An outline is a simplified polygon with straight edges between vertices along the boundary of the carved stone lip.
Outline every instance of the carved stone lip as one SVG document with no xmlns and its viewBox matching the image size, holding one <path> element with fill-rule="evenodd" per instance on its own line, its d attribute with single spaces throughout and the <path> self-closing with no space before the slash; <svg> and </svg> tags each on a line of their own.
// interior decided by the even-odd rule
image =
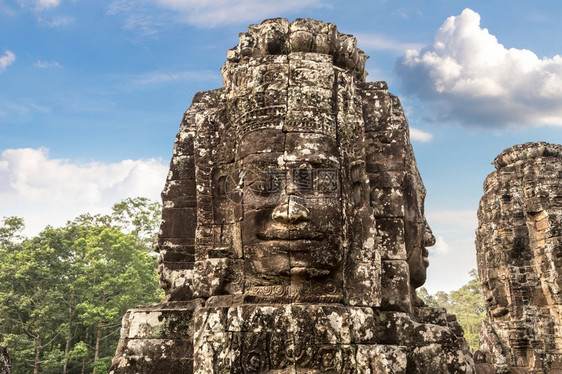
<svg viewBox="0 0 562 374">
<path fill-rule="evenodd" d="M 271 240 L 294 241 L 299 241 L 305 240 L 320 241 L 326 239 L 326 234 L 321 232 L 299 229 L 287 229 L 283 230 L 275 229 L 269 229 L 257 234 L 257 237 L 262 240 Z"/>
<path fill-rule="evenodd" d="M 282 253 L 309 253 L 314 252 L 325 249 L 327 245 L 326 245 L 325 241 L 320 240 L 302 239 L 293 239 L 289 240 L 285 239 L 270 239 L 268 240 L 262 240 L 260 244 L 266 246 L 271 249 L 273 249 L 277 252 Z"/>
</svg>

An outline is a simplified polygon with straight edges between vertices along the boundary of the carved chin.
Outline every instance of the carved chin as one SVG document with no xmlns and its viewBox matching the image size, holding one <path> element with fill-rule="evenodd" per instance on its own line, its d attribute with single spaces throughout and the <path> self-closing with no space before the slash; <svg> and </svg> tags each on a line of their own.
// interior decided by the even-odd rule
<svg viewBox="0 0 562 374">
<path fill-rule="evenodd" d="M 418 288 L 425 284 L 426 278 L 427 276 L 425 263 L 423 263 L 418 265 L 416 269 L 414 269 L 413 273 L 411 270 L 410 279 L 410 283 L 414 288 Z"/>
<path fill-rule="evenodd" d="M 418 276 L 416 277 L 411 279 L 411 284 L 413 287 L 414 288 L 418 288 L 424 285 L 425 284 L 426 278 L 425 276 L 421 277 L 422 276 Z"/>
</svg>

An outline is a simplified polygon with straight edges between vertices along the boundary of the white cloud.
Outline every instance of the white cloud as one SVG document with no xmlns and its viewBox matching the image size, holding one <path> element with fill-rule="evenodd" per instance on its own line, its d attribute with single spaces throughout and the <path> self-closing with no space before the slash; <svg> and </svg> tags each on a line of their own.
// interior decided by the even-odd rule
<svg viewBox="0 0 562 374">
<path fill-rule="evenodd" d="M 422 48 L 422 44 L 412 43 L 405 43 L 397 41 L 388 36 L 384 35 L 375 34 L 357 33 L 352 33 L 358 41 L 358 47 L 366 51 L 372 50 L 373 51 L 384 51 L 382 50 L 404 53 L 408 50 L 413 49 L 418 49 Z"/>
<path fill-rule="evenodd" d="M 444 211 L 430 211 L 425 214 L 427 218 L 431 224 L 441 224 L 445 225 L 454 226 L 466 229 L 475 230 L 478 224 L 477 219 L 477 212 L 470 210 L 448 210 Z"/>
<path fill-rule="evenodd" d="M 430 265 L 427 271 L 427 280 L 425 286 L 431 294 L 440 291 L 449 292 L 460 288 L 470 280 L 469 272 L 476 267 L 476 255 L 473 236 L 463 238 L 445 238 L 443 243 L 448 247 L 444 248 L 438 248 L 439 242 L 433 247 L 428 248 Z"/>
<path fill-rule="evenodd" d="M 167 71 L 155 71 L 137 75 L 130 78 L 132 83 L 143 85 L 167 83 L 175 81 L 200 81 L 223 82 L 220 73 L 208 70 L 196 71 L 185 70 L 185 71 L 170 72 L 170 76 Z"/>
<path fill-rule="evenodd" d="M 61 64 L 55 61 L 44 61 L 38 60 L 33 66 L 41 69 L 58 68 L 62 68 Z"/>
<path fill-rule="evenodd" d="M 93 213 L 106 212 L 115 203 L 127 197 L 141 196 L 160 201 L 159 195 L 163 187 L 168 168 L 159 160 L 154 159 L 140 160 L 125 160 L 114 163 L 91 162 L 83 163 L 65 159 L 50 159 L 47 148 L 36 149 L 22 148 L 4 150 L 0 157 L 0 210 L 3 216 L 15 215 L 25 218 L 28 234 L 35 234 L 47 225 L 59 226 L 83 213 Z"/>
<path fill-rule="evenodd" d="M 7 50 L 1 58 L 0 56 L 0 72 L 4 71 L 10 65 L 15 61 L 16 57 L 14 53 L 8 50 Z"/>
<path fill-rule="evenodd" d="M 214 27 L 227 24 L 253 22 L 277 15 L 286 12 L 297 12 L 310 7 L 322 7 L 324 2 L 320 0 L 287 0 L 283 1 L 275 0 L 209 0 L 205 1 L 195 0 L 157 0 L 157 3 L 161 6 L 181 13 L 184 21 L 189 24 L 204 27 Z"/>
<path fill-rule="evenodd" d="M 470 278 L 469 272 L 476 267 L 476 252 L 474 242 L 477 225 L 476 211 L 463 210 L 459 211 L 448 210 L 444 211 L 430 211 L 426 212 L 427 219 L 436 238 L 436 244 L 428 248 L 430 265 L 427 280 L 425 287 L 432 293 L 439 291 L 449 291 L 457 289 L 468 282 Z"/>
<path fill-rule="evenodd" d="M 51 108 L 46 106 L 36 104 L 25 101 L 18 100 L 14 101 L 9 99 L 0 100 L 0 117 L 9 118 L 16 118 L 20 119 L 27 118 L 32 115 L 37 114 L 43 114 L 51 112 Z"/>
<path fill-rule="evenodd" d="M 433 136 L 433 134 L 414 128 L 410 127 L 410 135 L 411 139 L 416 141 L 423 142 L 428 142 L 432 140 Z"/>
<path fill-rule="evenodd" d="M 61 2 L 61 0 L 18 0 L 18 2 L 22 7 L 32 9 L 36 11 L 41 11 L 55 8 L 59 6 Z"/>
<path fill-rule="evenodd" d="M 40 25 L 46 27 L 53 28 L 64 27 L 74 22 L 74 18 L 70 16 L 58 14 L 62 0 L 17 0 L 21 8 L 33 14 Z"/>
<path fill-rule="evenodd" d="M 460 16 L 449 17 L 437 32 L 433 45 L 420 49 L 408 50 L 401 61 L 397 71 L 408 91 L 418 95 L 421 100 L 429 103 L 438 114 L 434 121 L 447 121 L 456 122 L 468 126 L 498 127 L 540 125 L 562 125 L 562 56 L 540 59 L 531 50 L 504 47 L 487 29 L 480 27 L 480 15 L 469 9 L 465 9 Z"/>
<path fill-rule="evenodd" d="M 67 26 L 73 23 L 75 19 L 73 17 L 69 16 L 55 16 L 46 18 L 38 16 L 37 19 L 40 24 L 47 27 L 54 28 L 62 27 Z"/>
<path fill-rule="evenodd" d="M 0 0 L 0 13 L 9 17 L 13 17 L 18 13 L 12 7 L 5 4 L 3 0 Z"/>
<path fill-rule="evenodd" d="M 60 5 L 60 0 L 38 0 L 36 1 L 37 5 L 37 8 L 40 9 L 45 9 L 54 8 Z"/>
<path fill-rule="evenodd" d="M 440 255 L 448 254 L 450 251 L 450 247 L 442 236 L 437 236 L 435 245 L 431 248 L 431 252 Z"/>
<path fill-rule="evenodd" d="M 246 24 L 250 22 L 258 22 L 266 18 L 278 16 L 280 14 L 290 12 L 294 13 L 309 8 L 327 7 L 326 0 L 288 0 L 284 1 L 272 0 L 209 0 L 203 1 L 195 0 L 113 0 L 108 9 L 108 14 L 125 16 L 124 27 L 138 32 L 145 36 L 154 35 L 161 28 L 166 26 L 170 19 L 169 14 L 178 22 L 206 28 L 212 28 L 229 24 Z M 168 17 L 164 17 L 157 10 L 167 12 Z"/>
<path fill-rule="evenodd" d="M 410 19 L 412 15 L 413 16 L 417 16 L 419 17 L 423 16 L 423 12 L 419 9 L 415 9 L 399 8 L 392 12 L 392 15 L 399 18 L 404 19 Z"/>
</svg>

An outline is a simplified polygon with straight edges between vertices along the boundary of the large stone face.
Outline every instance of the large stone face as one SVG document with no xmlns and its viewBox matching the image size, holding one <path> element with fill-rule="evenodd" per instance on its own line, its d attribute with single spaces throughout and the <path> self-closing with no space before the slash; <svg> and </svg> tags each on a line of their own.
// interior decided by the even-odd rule
<svg viewBox="0 0 562 374">
<path fill-rule="evenodd" d="M 388 92 L 385 82 L 365 82 L 365 54 L 356 47 L 355 37 L 339 33 L 334 25 L 308 19 L 270 19 L 240 35 L 240 44 L 228 52 L 222 72 L 224 85 L 221 89 L 198 93 L 185 114 L 176 141 L 166 186 L 163 192 L 163 219 L 157 245 L 161 283 L 166 292 L 166 302 L 154 307 L 131 309 L 124 319 L 120 345 L 112 369 L 114 373 L 158 373 L 160 365 L 198 373 L 420 373 L 457 373 L 472 372 L 472 361 L 458 324 L 443 310 L 427 308 L 415 295 L 415 289 L 425 283 L 429 247 L 435 242 L 424 216 L 425 190 L 415 162 L 406 119 L 399 100 Z"/>
<path fill-rule="evenodd" d="M 541 142 L 521 144 L 504 150 L 493 162 L 497 170 L 488 176 L 484 184 L 484 195 L 480 202 L 478 214 L 479 223 L 476 240 L 479 272 L 486 300 L 487 318 L 482 327 L 481 336 L 481 350 L 486 356 L 486 360 L 497 368 L 498 372 L 524 372 L 528 373 L 559 372 L 562 368 L 562 337 L 560 315 L 562 303 L 562 247 L 561 243 L 562 213 L 562 146 Z"/>
</svg>

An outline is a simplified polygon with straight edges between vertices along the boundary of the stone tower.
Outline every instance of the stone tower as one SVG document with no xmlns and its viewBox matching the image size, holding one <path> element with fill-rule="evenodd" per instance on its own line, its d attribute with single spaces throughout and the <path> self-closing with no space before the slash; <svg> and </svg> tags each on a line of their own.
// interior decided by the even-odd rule
<svg viewBox="0 0 562 374">
<path fill-rule="evenodd" d="M 168 373 L 174 371 L 204 373 L 472 373 L 473 364 L 459 325 L 444 310 L 425 307 L 414 291 L 425 282 L 429 247 L 435 242 L 424 216 L 425 191 L 410 144 L 408 125 L 399 100 L 388 92 L 386 82 L 365 82 L 365 54 L 357 48 L 354 36 L 339 33 L 335 25 L 309 19 L 270 19 L 241 33 L 239 45 L 229 51 L 222 71 L 224 87 L 196 94 L 181 123 L 163 196 L 163 218 L 157 246 L 159 252 L 161 284 L 167 293 L 164 304 L 133 309 L 124 316 L 120 343 L 112 368 L 113 373 Z"/>
<path fill-rule="evenodd" d="M 484 195 L 480 202 L 478 213 L 479 223 L 476 240 L 479 273 L 486 299 L 487 317 L 482 326 L 480 350 L 486 355 L 487 361 L 495 366 L 499 373 L 561 373 L 562 337 L 560 315 L 562 304 L 562 246 L 561 242 L 562 214 L 562 146 L 540 142 L 517 145 L 503 151 L 493 162 L 496 170 L 487 177 L 484 186 Z"/>
</svg>

